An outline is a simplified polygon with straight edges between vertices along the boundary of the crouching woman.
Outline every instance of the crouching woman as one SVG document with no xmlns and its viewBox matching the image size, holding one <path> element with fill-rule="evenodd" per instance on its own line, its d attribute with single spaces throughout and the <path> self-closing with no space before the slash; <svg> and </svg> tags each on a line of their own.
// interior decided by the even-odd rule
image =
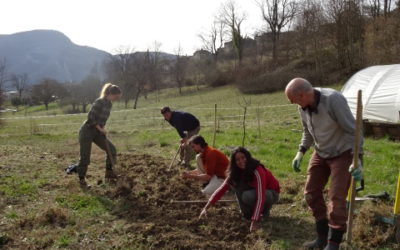
<svg viewBox="0 0 400 250">
<path fill-rule="evenodd" d="M 234 191 L 241 211 L 245 218 L 251 220 L 250 231 L 255 231 L 258 227 L 257 223 L 263 219 L 269 217 L 271 206 L 277 202 L 279 198 L 280 188 L 278 180 L 273 176 L 271 172 L 267 169 L 257 160 L 252 157 L 249 151 L 242 147 L 238 147 L 232 151 L 230 164 L 229 175 L 224 182 L 213 194 L 206 205 L 201 212 L 199 219 L 206 214 L 209 207 L 214 204 L 223 196 L 226 191 L 230 188 Z"/>
</svg>

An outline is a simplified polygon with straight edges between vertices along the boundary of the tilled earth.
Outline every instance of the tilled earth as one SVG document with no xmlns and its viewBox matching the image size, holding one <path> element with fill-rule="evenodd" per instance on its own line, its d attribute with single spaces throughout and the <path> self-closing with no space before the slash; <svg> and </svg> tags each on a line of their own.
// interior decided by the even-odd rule
<svg viewBox="0 0 400 250">
<path fill-rule="evenodd" d="M 200 191 L 199 183 L 180 178 L 179 167 L 175 166 L 168 172 L 168 166 L 164 159 L 146 155 L 122 155 L 120 159 L 120 180 L 115 191 L 115 195 L 124 196 L 124 203 L 129 204 L 130 209 L 117 210 L 116 214 L 122 218 L 128 218 L 134 222 L 128 230 L 143 235 L 143 241 L 147 241 L 151 235 L 151 245 L 155 248 L 206 249 L 241 249 L 246 245 L 250 247 L 258 240 L 269 241 L 256 234 L 249 234 L 249 222 L 242 220 L 236 203 L 217 204 L 216 209 L 210 209 L 208 217 L 199 220 L 198 216 L 205 203 L 190 204 L 186 203 L 179 203 L 175 201 L 206 200 Z M 132 186 L 132 194 L 128 191 Z"/>
<path fill-rule="evenodd" d="M 44 154 L 20 158 L 10 157 L 12 163 L 24 166 L 28 162 L 32 165 L 25 168 L 17 168 L 6 161 L 0 165 L 1 174 L 5 176 L 0 181 L 3 188 L 11 186 L 19 187 L 19 193 L 15 193 L 13 189 L 0 190 L 0 248 L 11 249 L 49 249 L 58 248 L 83 249 L 300 249 L 303 242 L 315 237 L 313 219 L 304 202 L 302 192 L 304 182 L 303 178 L 281 180 L 281 190 L 280 201 L 273 207 L 270 218 L 262 224 L 261 229 L 254 233 L 249 232 L 250 223 L 242 218 L 235 202 L 220 203 L 210 209 L 206 218 L 198 219 L 201 210 L 205 203 L 180 203 L 176 201 L 191 201 L 206 200 L 200 192 L 200 183 L 181 179 L 182 167 L 174 166 L 168 171 L 169 161 L 153 155 L 130 153 L 119 154 L 117 169 L 119 177 L 117 183 L 111 185 L 104 183 L 104 168 L 95 167 L 104 163 L 104 153 L 95 151 L 88 173 L 88 180 L 92 187 L 89 191 L 82 191 L 77 184 L 77 177 L 59 174 L 74 156 L 74 152 L 58 154 Z M 376 221 L 377 216 L 390 216 L 392 201 L 377 203 L 367 202 L 357 209 L 354 231 L 354 245 L 356 249 L 396 248 L 394 241 L 394 227 Z M 29 182 L 38 189 L 30 193 L 25 190 Z"/>
</svg>

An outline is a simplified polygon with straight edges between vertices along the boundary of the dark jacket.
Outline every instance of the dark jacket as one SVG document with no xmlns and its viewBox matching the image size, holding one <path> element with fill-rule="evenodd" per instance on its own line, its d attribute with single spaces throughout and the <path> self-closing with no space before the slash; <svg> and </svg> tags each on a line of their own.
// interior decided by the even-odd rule
<svg viewBox="0 0 400 250">
<path fill-rule="evenodd" d="M 180 111 L 173 111 L 171 117 L 171 118 L 168 122 L 174 127 L 175 127 L 181 138 L 185 138 L 186 136 L 184 132 L 187 131 L 191 131 L 195 129 L 200 126 L 200 123 L 198 119 L 194 116 L 192 114 Z"/>
<path fill-rule="evenodd" d="M 88 114 L 88 119 L 84 123 L 91 127 L 95 127 L 97 125 L 104 127 L 110 115 L 112 104 L 111 102 L 104 98 L 100 98 L 96 99 L 91 108 Z"/>
</svg>

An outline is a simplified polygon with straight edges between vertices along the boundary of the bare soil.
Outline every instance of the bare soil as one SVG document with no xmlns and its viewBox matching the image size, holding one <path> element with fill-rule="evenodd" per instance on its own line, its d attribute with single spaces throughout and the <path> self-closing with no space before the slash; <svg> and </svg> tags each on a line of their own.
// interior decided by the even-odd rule
<svg viewBox="0 0 400 250">
<path fill-rule="evenodd" d="M 302 242 L 312 239 L 315 235 L 312 217 L 303 200 L 303 189 L 304 181 L 286 179 L 281 181 L 282 191 L 279 203 L 273 207 L 270 218 L 262 223 L 262 228 L 253 234 L 249 232 L 250 222 L 243 219 L 236 203 L 219 203 L 209 210 L 208 216 L 199 220 L 198 216 L 205 203 L 176 203 L 171 201 L 196 200 L 206 200 L 200 192 L 201 183 L 181 179 L 182 166 L 175 166 L 168 172 L 169 160 L 154 155 L 127 153 L 119 154 L 117 169 L 119 178 L 116 184 L 108 184 L 104 182 L 104 169 L 94 166 L 103 164 L 104 154 L 95 150 L 89 172 L 88 182 L 93 186 L 90 191 L 82 191 L 77 184 L 77 176 L 67 176 L 62 172 L 64 167 L 75 155 L 68 152 L 61 154 L 44 153 L 31 159 L 18 159 L 22 162 L 29 161 L 41 167 L 31 172 L 25 169 L 16 170 L 5 163 L 0 169 L 4 176 L 29 176 L 33 179 L 40 178 L 51 166 L 58 165 L 50 179 L 39 186 L 39 196 L 34 198 L 27 196 L 12 198 L 0 192 L 0 210 L 2 214 L 8 213 L 8 219 L 4 215 L 0 224 L 0 248 L 9 249 L 49 249 L 58 248 L 81 249 L 257 249 L 301 249 Z M 390 202 L 377 204 L 369 202 L 358 206 L 355 220 L 354 235 L 354 248 L 359 249 L 373 249 L 378 248 L 397 249 L 394 240 L 394 227 L 376 221 L 378 215 L 390 216 L 391 209 Z M 99 215 L 95 213 L 82 213 L 75 207 L 64 206 L 59 197 L 67 199 L 68 195 L 89 196 L 104 202 L 107 212 Z M 17 219 L 10 218 L 11 208 L 18 213 Z"/>
</svg>

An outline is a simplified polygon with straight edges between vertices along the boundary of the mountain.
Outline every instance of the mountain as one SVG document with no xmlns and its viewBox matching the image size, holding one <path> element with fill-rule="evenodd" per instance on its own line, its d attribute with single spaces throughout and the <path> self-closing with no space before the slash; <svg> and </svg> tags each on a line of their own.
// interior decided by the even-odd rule
<svg viewBox="0 0 400 250">
<path fill-rule="evenodd" d="M 85 77 L 93 70 L 98 70 L 101 74 L 101 66 L 103 61 L 111 54 L 91 47 L 75 45 L 67 36 L 60 32 L 51 30 L 34 30 L 32 31 L 22 32 L 9 35 L 0 35 L 0 59 L 6 58 L 8 72 L 19 74 L 27 73 L 29 78 L 29 83 L 36 83 L 44 78 L 52 78 L 61 82 L 72 81 L 80 81 Z"/>
</svg>

